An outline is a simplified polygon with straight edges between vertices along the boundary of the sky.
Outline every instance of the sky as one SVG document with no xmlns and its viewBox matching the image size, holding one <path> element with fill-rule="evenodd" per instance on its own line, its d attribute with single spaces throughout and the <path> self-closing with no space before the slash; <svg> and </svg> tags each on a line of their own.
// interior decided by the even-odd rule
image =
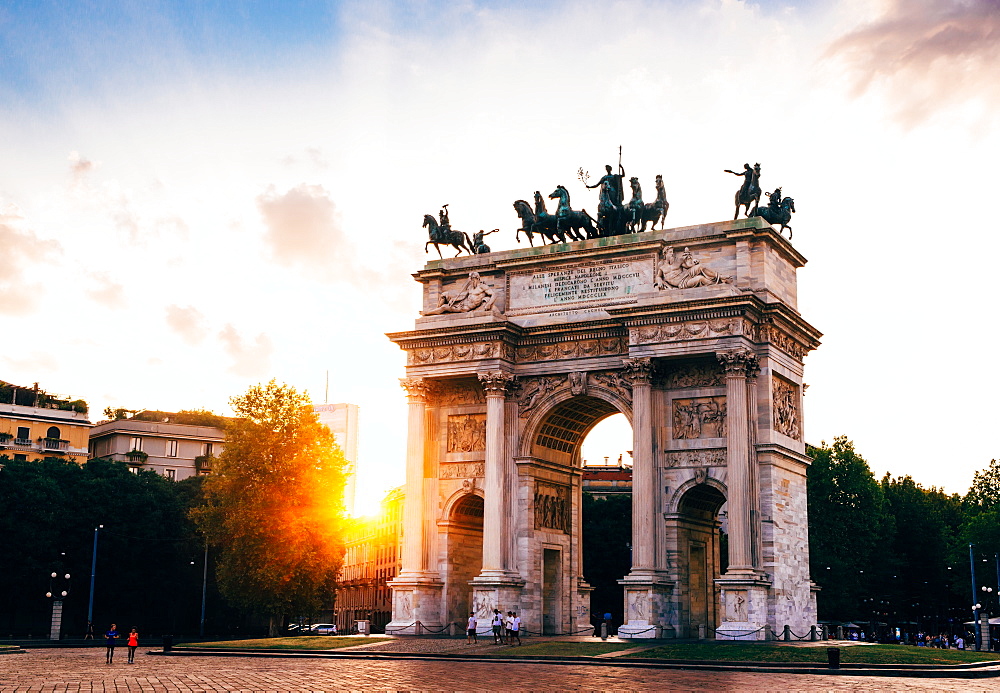
<svg viewBox="0 0 1000 693">
<path fill-rule="evenodd" d="M 0 353 L 0 379 L 88 400 L 95 421 L 106 406 L 168 410 L 204 408 L 228 414 L 228 399 L 274 377 L 324 401 L 329 370 L 329 400 L 361 406 L 359 499 L 372 499 L 404 478 L 405 437 L 404 356 L 383 334 L 413 328 L 421 293 L 410 275 L 425 263 L 423 217 L 448 202 L 455 229 L 502 229 L 488 238 L 494 250 L 516 248 L 514 200 L 563 183 L 575 208 L 596 208 L 597 197 L 576 178 L 578 168 L 598 173 L 622 151 L 624 168 L 652 195 L 654 175 L 663 174 L 670 206 L 668 227 L 730 219 L 738 180 L 722 171 L 761 162 L 761 187 L 795 197 L 794 244 L 810 261 L 799 273 L 799 311 L 824 334 L 822 347 L 806 357 L 805 435 L 813 445 L 846 434 L 879 476 L 887 472 L 960 494 L 996 454 L 995 283 L 1000 246 L 995 211 L 1000 115 L 1000 5 L 994 0 L 663 1 L 651 2 L 6 2 L 0 8 L 0 313 L 9 335 Z M 588 459 L 628 448 L 609 438 L 605 451 L 589 446 Z"/>
</svg>

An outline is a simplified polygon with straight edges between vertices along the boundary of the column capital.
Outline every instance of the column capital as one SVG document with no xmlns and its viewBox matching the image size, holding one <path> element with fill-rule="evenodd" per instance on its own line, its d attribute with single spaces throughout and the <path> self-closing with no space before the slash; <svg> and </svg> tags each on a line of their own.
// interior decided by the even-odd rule
<svg viewBox="0 0 1000 693">
<path fill-rule="evenodd" d="M 504 397 L 511 389 L 515 379 L 514 375 L 502 371 L 498 371 L 481 372 L 477 374 L 480 383 L 487 397 L 492 396 L 497 396 Z"/>
<path fill-rule="evenodd" d="M 755 354 L 747 348 L 742 347 L 734 349 L 716 352 L 717 359 L 723 367 L 727 375 L 742 375 L 746 377 L 753 368 L 754 370 L 754 378 L 759 370 L 758 360 Z"/>
<path fill-rule="evenodd" d="M 402 388 L 406 390 L 407 395 L 410 402 L 426 402 L 430 388 L 429 382 L 422 378 L 400 378 L 399 381 Z"/>
<path fill-rule="evenodd" d="M 623 359 L 624 377 L 635 385 L 651 384 L 653 368 L 652 359 L 647 357 L 641 357 L 639 358 L 627 358 Z"/>
</svg>

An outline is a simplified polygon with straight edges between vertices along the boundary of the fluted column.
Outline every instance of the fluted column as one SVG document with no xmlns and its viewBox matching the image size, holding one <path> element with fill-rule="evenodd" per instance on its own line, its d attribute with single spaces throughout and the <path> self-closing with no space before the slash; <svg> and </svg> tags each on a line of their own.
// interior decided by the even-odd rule
<svg viewBox="0 0 1000 693">
<path fill-rule="evenodd" d="M 653 451 L 652 412 L 652 363 L 650 358 L 623 359 L 626 376 L 632 383 L 633 470 L 632 553 L 632 574 L 655 570 L 656 475 Z"/>
<path fill-rule="evenodd" d="M 750 497 L 751 483 L 749 464 L 749 443 L 747 377 L 747 365 L 753 354 L 748 349 L 740 348 L 716 353 L 725 370 L 726 377 L 727 469 L 729 544 L 729 572 L 751 571 L 753 567 L 751 547 L 752 540 L 750 519 L 751 501 Z"/>
<path fill-rule="evenodd" d="M 408 424 L 406 478 L 404 513 L 404 536 L 402 556 L 401 576 L 423 573 L 426 569 L 426 561 L 424 549 L 425 540 L 423 526 L 425 445 L 426 433 L 426 409 L 428 389 L 428 383 L 422 378 L 399 379 L 401 386 L 406 390 L 408 398 Z"/>
<path fill-rule="evenodd" d="M 748 460 L 750 512 L 751 562 L 755 569 L 760 569 L 762 562 L 761 558 L 762 546 L 760 520 L 761 522 L 761 507 L 759 473 L 757 458 L 758 404 L 757 380 L 760 372 L 759 360 L 754 354 L 747 359 L 746 374 L 747 382 L 748 432 Z"/>
<path fill-rule="evenodd" d="M 514 376 L 500 371 L 477 374 L 486 396 L 486 437 L 484 491 L 483 557 L 481 577 L 503 577 L 507 575 L 504 558 L 504 537 L 508 531 L 513 531 L 513 527 L 507 527 L 505 520 L 508 505 L 507 490 L 509 486 L 507 475 L 505 433 L 505 400 L 508 388 L 513 384 Z"/>
</svg>

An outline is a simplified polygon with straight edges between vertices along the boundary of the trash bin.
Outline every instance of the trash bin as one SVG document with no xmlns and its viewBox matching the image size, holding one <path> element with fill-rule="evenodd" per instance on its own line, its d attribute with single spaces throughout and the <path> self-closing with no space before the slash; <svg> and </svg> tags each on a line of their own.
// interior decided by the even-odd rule
<svg viewBox="0 0 1000 693">
<path fill-rule="evenodd" d="M 832 669 L 840 669 L 840 649 L 831 647 L 832 648 L 827 648 L 828 663 L 828 667 Z"/>
<path fill-rule="evenodd" d="M 171 652 L 173 645 L 173 635 L 162 635 L 163 648 L 163 652 Z"/>
</svg>

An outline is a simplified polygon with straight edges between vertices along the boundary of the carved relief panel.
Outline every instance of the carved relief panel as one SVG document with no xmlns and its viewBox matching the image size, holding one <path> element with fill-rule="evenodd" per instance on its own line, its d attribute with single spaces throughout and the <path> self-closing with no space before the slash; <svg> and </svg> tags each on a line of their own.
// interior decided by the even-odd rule
<svg viewBox="0 0 1000 693">
<path fill-rule="evenodd" d="M 673 420 L 673 439 L 723 438 L 727 436 L 726 423 L 726 396 L 674 399 L 672 408 Z"/>
<path fill-rule="evenodd" d="M 775 375 L 773 376 L 772 397 L 773 426 L 776 431 L 797 440 L 801 440 L 801 431 L 798 388 L 793 384 Z"/>
<path fill-rule="evenodd" d="M 486 414 L 468 414 L 448 416 L 447 425 L 447 453 L 485 451 L 486 421 Z"/>
<path fill-rule="evenodd" d="M 485 474 L 485 467 L 483 462 L 461 462 L 457 463 L 441 463 L 439 470 L 439 479 L 470 479 L 483 478 Z"/>
<path fill-rule="evenodd" d="M 466 379 L 468 380 L 458 380 L 438 381 L 432 393 L 432 403 L 437 406 L 444 407 L 484 404 L 485 398 L 482 389 L 476 380 Z"/>
<path fill-rule="evenodd" d="M 570 516 L 571 509 L 569 487 L 536 480 L 534 499 L 534 529 L 549 529 L 569 533 L 571 527 Z"/>
<path fill-rule="evenodd" d="M 658 380 L 657 385 L 664 389 L 681 389 L 703 387 L 725 387 L 725 377 L 722 367 L 716 362 L 701 363 L 684 365 L 674 369 L 666 371 Z"/>
</svg>

